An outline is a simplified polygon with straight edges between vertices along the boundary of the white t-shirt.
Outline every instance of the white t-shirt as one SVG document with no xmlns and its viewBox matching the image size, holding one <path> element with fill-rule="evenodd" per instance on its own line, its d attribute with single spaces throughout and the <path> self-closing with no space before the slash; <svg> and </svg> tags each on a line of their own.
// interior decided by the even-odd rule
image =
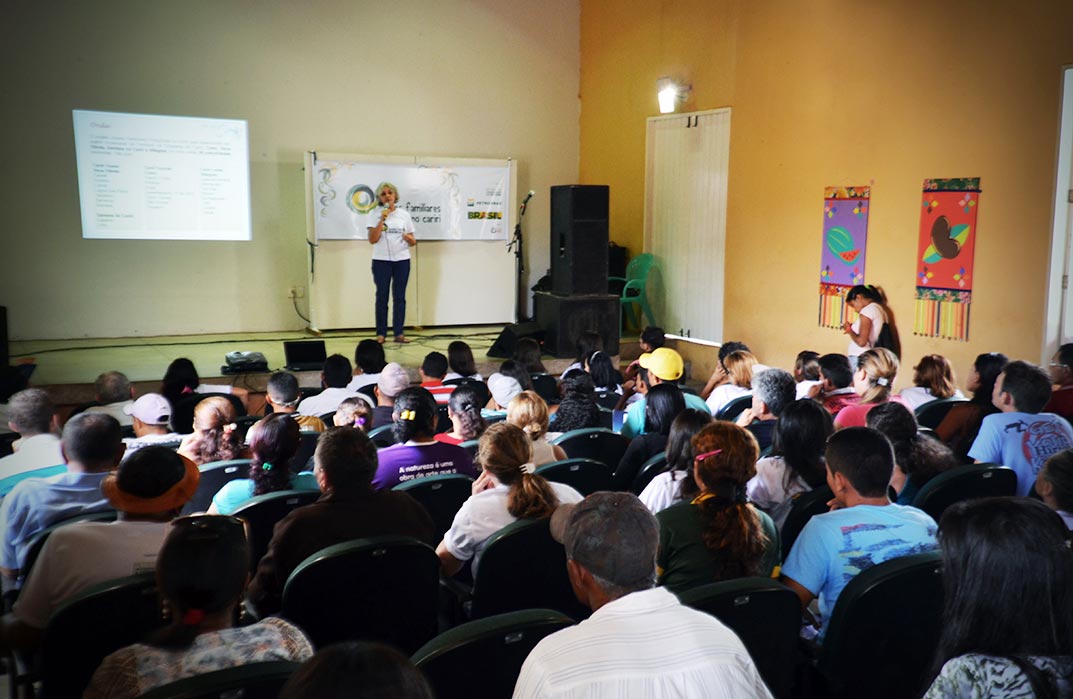
<svg viewBox="0 0 1073 699">
<path fill-rule="evenodd" d="M 230 385 L 221 385 L 199 384 L 193 391 L 200 394 L 210 394 L 214 393 L 225 394 L 233 394 L 233 387 Z"/>
<path fill-rule="evenodd" d="M 796 388 L 796 399 L 800 400 L 808 397 L 809 390 L 814 386 L 821 384 L 821 381 L 815 380 L 809 380 L 805 379 L 797 383 Z"/>
<path fill-rule="evenodd" d="M 380 238 L 373 246 L 372 260 L 401 261 L 410 259 L 410 247 L 402 237 L 406 233 L 414 233 L 414 226 L 410 214 L 404 209 L 398 206 L 387 218 L 385 224 L 386 228 L 382 233 Z M 379 224 L 379 219 L 385 209 L 378 207 L 367 215 L 365 226 L 366 230 L 374 228 Z"/>
<path fill-rule="evenodd" d="M 368 396 L 345 388 L 333 387 L 335 388 L 326 388 L 320 393 L 309 397 L 301 401 L 297 408 L 298 415 L 318 416 L 335 411 L 343 400 L 353 397 L 357 397 L 369 403 L 370 407 L 374 407 Z"/>
<path fill-rule="evenodd" d="M 902 390 L 899 395 L 906 406 L 910 411 L 914 411 L 921 406 L 937 399 L 927 387 L 913 386 Z M 963 398 L 964 396 L 960 390 L 956 390 L 953 398 Z"/>
<path fill-rule="evenodd" d="M 728 383 L 716 387 L 709 396 L 706 403 L 712 415 L 716 415 L 719 411 L 735 399 L 744 396 L 751 395 L 751 389 Z"/>
<path fill-rule="evenodd" d="M 6 478 L 28 471 L 60 465 L 65 463 L 60 447 L 60 439 L 49 433 L 45 433 L 21 439 L 16 452 L 0 459 L 0 479 Z"/>
<path fill-rule="evenodd" d="M 689 477 L 685 471 L 666 471 L 658 474 L 652 479 L 639 496 L 642 503 L 654 514 L 673 505 L 681 500 L 679 494 L 683 478 Z"/>
<path fill-rule="evenodd" d="M 373 374 L 367 373 L 363 373 L 354 376 L 350 382 L 346 387 L 346 390 L 353 392 L 357 392 L 362 388 L 371 384 L 375 385 L 378 381 L 380 374 L 378 373 Z"/>
<path fill-rule="evenodd" d="M 761 458 L 756 464 L 756 475 L 747 482 L 746 491 L 750 501 L 769 515 L 780 531 L 792 506 L 794 495 L 812 490 L 800 476 L 795 476 L 787 487 L 786 480 L 787 466 L 782 456 Z"/>
<path fill-rule="evenodd" d="M 493 488 L 477 493 L 466 500 L 456 515 L 450 528 L 444 535 L 444 546 L 455 559 L 462 561 L 473 559 L 472 570 L 475 576 L 480 557 L 489 538 L 501 529 L 518 520 L 507 511 L 510 486 L 499 484 Z M 564 484 L 548 481 L 560 504 L 569 504 L 582 501 L 583 496 L 571 487 Z"/>
<path fill-rule="evenodd" d="M 148 434 L 141 437 L 129 438 L 124 438 L 123 441 L 126 446 L 126 450 L 123 457 L 124 460 L 137 450 L 144 447 L 165 443 L 173 442 L 182 440 L 184 436 L 173 432 L 165 434 Z"/>
<path fill-rule="evenodd" d="M 129 405 L 133 405 L 134 400 L 128 400 L 97 406 L 93 406 L 86 409 L 84 413 L 101 413 L 109 415 L 113 417 L 119 422 L 121 426 L 130 426 L 134 423 L 132 416 L 125 414 L 122 410 Z"/>
<path fill-rule="evenodd" d="M 456 380 L 465 378 L 468 379 L 472 379 L 477 381 L 484 382 L 483 377 L 479 373 L 468 376 L 465 377 L 455 372 L 449 372 L 443 377 L 443 382 L 451 380 Z"/>
<path fill-rule="evenodd" d="M 877 341 L 883 325 L 886 321 L 884 312 L 881 306 L 875 302 L 871 302 L 860 311 L 859 315 L 867 317 L 871 320 L 871 328 L 867 345 L 862 347 L 850 338 L 847 354 L 849 356 L 858 356 L 869 349 L 873 348 Z M 854 333 L 860 332 L 860 317 L 851 326 Z"/>
</svg>

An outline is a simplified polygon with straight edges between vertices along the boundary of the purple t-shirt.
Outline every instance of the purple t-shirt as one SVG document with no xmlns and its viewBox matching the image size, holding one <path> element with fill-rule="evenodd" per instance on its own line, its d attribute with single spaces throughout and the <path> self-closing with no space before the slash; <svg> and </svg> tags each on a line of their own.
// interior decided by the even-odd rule
<svg viewBox="0 0 1073 699">
<path fill-rule="evenodd" d="M 461 474 L 473 477 L 477 475 L 469 452 L 459 446 L 440 442 L 433 442 L 426 444 L 413 445 L 397 444 L 378 451 L 378 467 L 372 483 L 374 489 L 379 490 L 389 489 L 400 483 L 425 476 L 444 474 Z"/>
</svg>

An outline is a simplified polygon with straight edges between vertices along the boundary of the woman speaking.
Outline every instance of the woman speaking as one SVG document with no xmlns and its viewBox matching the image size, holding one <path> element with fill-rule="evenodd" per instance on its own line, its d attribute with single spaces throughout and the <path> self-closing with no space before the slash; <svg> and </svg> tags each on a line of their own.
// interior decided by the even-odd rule
<svg viewBox="0 0 1073 699">
<path fill-rule="evenodd" d="M 373 245 L 372 272 L 376 288 L 375 303 L 375 317 L 377 340 L 381 345 L 385 342 L 387 330 L 387 313 L 389 289 L 393 295 L 392 320 L 395 342 L 402 343 L 410 342 L 403 333 L 406 308 L 406 288 L 410 271 L 410 248 L 416 245 L 413 222 L 408 212 L 404 209 L 396 207 L 398 200 L 398 190 L 393 184 L 386 182 L 378 187 L 378 198 L 380 205 L 377 218 L 370 220 L 374 224 L 367 228 L 369 242 Z"/>
</svg>

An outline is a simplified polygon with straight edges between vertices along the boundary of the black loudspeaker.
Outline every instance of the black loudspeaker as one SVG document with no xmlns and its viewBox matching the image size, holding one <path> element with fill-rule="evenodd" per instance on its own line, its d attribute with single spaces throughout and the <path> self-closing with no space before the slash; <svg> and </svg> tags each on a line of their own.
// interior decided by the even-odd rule
<svg viewBox="0 0 1073 699">
<path fill-rule="evenodd" d="M 545 334 L 545 351 L 557 357 L 575 357 L 577 338 L 584 332 L 595 331 L 603 337 L 605 351 L 612 355 L 618 354 L 620 334 L 620 301 L 618 296 L 605 294 L 562 296 L 545 292 L 536 292 L 534 296 L 536 317 Z"/>
<path fill-rule="evenodd" d="M 491 357 L 508 359 L 512 357 L 519 339 L 530 337 L 543 344 L 545 334 L 537 322 L 523 323 L 506 325 L 496 340 L 487 352 L 487 356 Z"/>
<path fill-rule="evenodd" d="M 609 187 L 605 185 L 562 185 L 551 187 L 551 249 L 552 291 L 561 295 L 582 294 L 607 294 L 609 232 L 608 231 Z"/>
</svg>

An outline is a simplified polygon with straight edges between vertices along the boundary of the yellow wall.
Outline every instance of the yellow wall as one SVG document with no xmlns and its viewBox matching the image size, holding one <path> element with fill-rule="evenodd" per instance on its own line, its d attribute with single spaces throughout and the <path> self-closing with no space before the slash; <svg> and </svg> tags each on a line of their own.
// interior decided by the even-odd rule
<svg viewBox="0 0 1073 699">
<path fill-rule="evenodd" d="M 655 97 L 656 78 L 667 75 L 693 83 L 693 96 L 686 110 L 732 107 L 726 270 L 725 338 L 746 340 L 764 362 L 787 367 L 798 350 L 845 351 L 846 336 L 816 325 L 823 186 L 872 184 L 867 281 L 886 288 L 902 332 L 905 364 L 898 384 L 912 380 L 909 368 L 924 352 L 948 355 L 963 380 L 976 354 L 990 350 L 1039 361 L 1051 224 L 1062 64 L 1073 63 L 1073 4 L 1060 0 L 1009 3 L 954 0 L 947 2 L 799 2 L 582 0 L 581 25 L 581 181 L 611 185 L 611 238 L 639 253 L 643 235 L 645 119 L 658 113 Z M 963 343 L 912 336 L 913 284 L 921 183 L 925 177 L 980 177 L 982 183 L 970 343 Z"/>
<path fill-rule="evenodd" d="M 0 304 L 8 306 L 12 338 L 31 339 L 287 330 L 303 327 L 286 294 L 289 286 L 306 284 L 305 205 L 302 154 L 307 149 L 353 153 L 466 157 L 513 157 L 518 160 L 518 188 L 538 190 L 526 218 L 527 271 L 534 282 L 548 266 L 548 186 L 577 180 L 579 0 L 521 3 L 492 0 L 415 0 L 388 4 L 349 0 L 188 0 L 165 2 L 138 0 L 67 1 L 57 3 L 9 2 L 0 25 L 0 64 L 5 65 L 0 130 L 3 176 L 0 221 L 5 253 L 0 283 Z M 247 119 L 249 123 L 253 241 L 245 243 L 82 240 L 70 112 L 74 108 Z"/>
</svg>

